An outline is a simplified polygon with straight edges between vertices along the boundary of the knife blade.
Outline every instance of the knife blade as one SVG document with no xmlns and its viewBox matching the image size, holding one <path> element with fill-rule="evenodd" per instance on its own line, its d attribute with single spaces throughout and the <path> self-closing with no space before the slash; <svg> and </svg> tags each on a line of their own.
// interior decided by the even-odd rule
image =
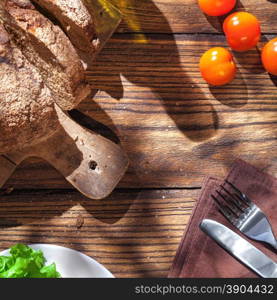
<svg viewBox="0 0 277 300">
<path fill-rule="evenodd" d="M 270 258 L 250 243 L 237 234 L 227 227 L 213 220 L 208 219 L 204 219 L 200 224 L 200 229 L 204 232 L 220 245 L 223 248 L 238 260 L 255 272 L 260 276 L 266 278 L 277 278 L 277 264 Z"/>
</svg>

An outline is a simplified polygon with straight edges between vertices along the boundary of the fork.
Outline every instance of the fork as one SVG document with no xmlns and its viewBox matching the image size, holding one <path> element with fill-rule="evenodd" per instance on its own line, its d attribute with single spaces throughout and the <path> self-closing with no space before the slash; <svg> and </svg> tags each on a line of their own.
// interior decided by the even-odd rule
<svg viewBox="0 0 277 300">
<path fill-rule="evenodd" d="M 250 200 L 248 196 L 243 193 L 234 185 L 225 179 L 225 183 L 230 187 L 232 191 L 229 191 L 224 185 L 220 185 L 223 191 L 216 190 L 216 192 L 223 201 L 220 201 L 217 196 L 211 195 L 217 204 L 219 210 L 237 229 L 248 237 L 254 240 L 266 243 L 273 247 L 277 251 L 277 241 L 275 237 L 268 219 L 262 210 Z"/>
</svg>

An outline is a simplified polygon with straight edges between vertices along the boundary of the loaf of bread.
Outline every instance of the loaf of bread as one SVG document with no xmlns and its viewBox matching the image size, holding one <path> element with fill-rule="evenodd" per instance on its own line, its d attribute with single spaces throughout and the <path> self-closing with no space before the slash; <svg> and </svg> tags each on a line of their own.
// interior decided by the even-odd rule
<svg viewBox="0 0 277 300">
<path fill-rule="evenodd" d="M 91 93 L 91 86 L 87 83 L 85 73 L 86 65 L 90 65 L 99 49 L 99 40 L 97 35 L 96 24 L 100 20 L 95 17 L 91 1 L 95 1 L 93 6 L 99 11 L 100 0 L 0 0 L 0 153 L 5 153 L 38 143 L 52 135 L 56 130 L 58 122 L 54 107 L 56 103 L 62 110 L 70 110 L 74 108 Z M 111 33 L 110 28 L 104 39 L 100 38 L 103 43 Z M 106 4 L 103 10 L 107 9 Z M 109 24 L 117 24 L 118 18 L 115 23 Z"/>
<path fill-rule="evenodd" d="M 54 104 L 54 100 L 49 89 L 45 84 L 42 77 L 38 71 L 26 58 L 21 51 L 9 36 L 5 29 L 0 24 L 0 116 L 0 153 L 5 153 L 22 148 L 28 145 L 37 143 L 53 134 L 57 127 L 57 119 L 55 115 Z"/>
<path fill-rule="evenodd" d="M 15 42 L 30 62 L 38 68 L 43 78 L 45 83 L 50 89 L 54 97 L 57 104 L 64 110 L 69 110 L 75 107 L 90 94 L 90 87 L 85 80 L 85 75 L 84 68 L 76 51 L 69 39 L 64 33 L 59 26 L 55 25 L 48 19 L 35 9 L 29 0 L 4 0 L 4 8 L 6 12 L 4 23 L 6 28 Z"/>
</svg>

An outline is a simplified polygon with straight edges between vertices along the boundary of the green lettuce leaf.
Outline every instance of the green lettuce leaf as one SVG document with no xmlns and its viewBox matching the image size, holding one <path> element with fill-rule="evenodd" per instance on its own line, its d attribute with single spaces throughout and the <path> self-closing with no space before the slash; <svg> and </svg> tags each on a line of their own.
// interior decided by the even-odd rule
<svg viewBox="0 0 277 300">
<path fill-rule="evenodd" d="M 0 278 L 59 278 L 61 277 L 60 273 L 56 270 L 56 266 L 54 262 L 51 265 L 45 266 L 46 261 L 44 256 L 41 250 L 35 250 L 26 245 L 21 244 L 17 244 L 10 248 L 10 256 L 0 256 Z"/>
</svg>

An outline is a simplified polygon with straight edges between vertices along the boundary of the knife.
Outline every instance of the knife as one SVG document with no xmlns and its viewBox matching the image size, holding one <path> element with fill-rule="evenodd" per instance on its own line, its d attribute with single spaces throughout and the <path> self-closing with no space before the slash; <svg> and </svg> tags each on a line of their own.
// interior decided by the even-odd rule
<svg viewBox="0 0 277 300">
<path fill-rule="evenodd" d="M 200 229 L 204 232 L 219 244 L 223 248 L 237 259 L 255 272 L 262 277 L 267 278 L 277 278 L 277 265 L 272 259 L 267 256 L 262 252 L 240 236 L 227 227 L 213 220 L 208 219 L 204 219 L 200 224 Z"/>
</svg>

